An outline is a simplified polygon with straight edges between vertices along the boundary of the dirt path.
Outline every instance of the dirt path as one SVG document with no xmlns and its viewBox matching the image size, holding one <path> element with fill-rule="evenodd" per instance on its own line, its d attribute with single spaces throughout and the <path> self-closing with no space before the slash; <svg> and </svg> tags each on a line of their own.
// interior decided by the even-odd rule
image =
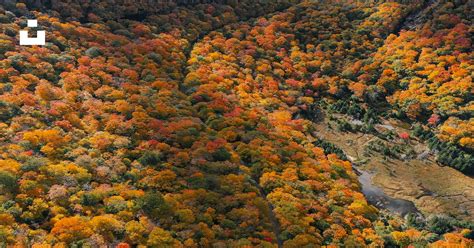
<svg viewBox="0 0 474 248">
<path fill-rule="evenodd" d="M 428 156 L 423 159 L 409 159 L 405 160 L 393 159 L 385 160 L 382 155 L 376 154 L 369 156 L 364 156 L 364 150 L 370 140 L 377 139 L 374 135 L 368 134 L 341 132 L 330 129 L 331 124 L 326 120 L 317 124 L 317 136 L 338 146 L 348 155 L 352 161 L 367 161 L 358 166 L 361 170 L 369 172 L 373 174 L 373 183 L 382 189 L 390 197 L 407 200 L 413 202 L 418 209 L 427 217 L 433 214 L 438 215 L 451 215 L 464 220 L 474 221 L 474 179 L 465 175 L 458 171 L 452 168 L 439 166 L 435 161 L 433 156 Z M 422 153 L 425 148 L 423 144 L 412 141 L 410 145 L 414 146 L 417 153 Z M 395 126 L 396 132 L 408 131 Z"/>
</svg>

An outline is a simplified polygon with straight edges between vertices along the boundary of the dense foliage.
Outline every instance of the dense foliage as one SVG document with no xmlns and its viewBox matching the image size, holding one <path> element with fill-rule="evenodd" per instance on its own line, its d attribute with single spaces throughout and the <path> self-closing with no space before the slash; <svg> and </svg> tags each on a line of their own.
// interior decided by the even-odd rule
<svg viewBox="0 0 474 248">
<path fill-rule="evenodd" d="M 402 30 L 399 35 L 392 34 L 385 40 L 383 45 L 370 58 L 365 60 L 356 68 L 350 69 L 350 75 L 356 84 L 364 85 L 362 94 L 370 94 L 371 86 L 379 94 L 387 98 L 388 102 L 392 105 L 397 116 L 407 119 L 416 120 L 428 125 L 437 135 L 439 140 L 446 144 L 434 146 L 440 153 L 439 161 L 444 164 L 452 166 L 464 172 L 472 174 L 474 170 L 473 156 L 474 146 L 473 70 L 472 35 L 472 4 L 467 1 L 437 1 L 436 6 L 431 12 L 432 19 L 415 30 Z"/>
<path fill-rule="evenodd" d="M 0 242 L 10 245 L 43 247 L 71 245 L 97 247 L 109 244 L 119 247 L 143 246 L 156 247 L 335 247 L 431 245 L 441 247 L 451 244 L 472 245 L 468 231 L 452 227 L 423 231 L 405 227 L 397 221 L 378 219 L 378 210 L 366 202 L 350 164 L 339 149 L 314 137 L 314 126 L 309 117 L 322 97 L 337 100 L 354 95 L 346 110 L 352 115 L 376 121 L 375 108 L 388 104 L 407 117 L 420 121 L 439 135 L 439 139 L 472 156 L 472 124 L 472 51 L 465 5 L 452 5 L 449 13 L 458 19 L 436 15 L 442 24 L 428 23 L 423 29 L 393 34 L 406 16 L 422 7 L 423 1 L 354 2 L 350 1 L 267 1 L 259 5 L 251 1 L 226 1 L 211 4 L 151 6 L 125 3 L 116 8 L 105 1 L 70 1 L 40 8 L 28 2 L 5 4 L 0 16 Z M 16 34 L 27 25 L 25 15 L 34 15 L 48 32 L 48 44 L 44 47 L 19 47 Z M 432 90 L 429 94 L 410 94 L 421 87 Z M 439 116 L 440 120 L 424 119 L 425 112 Z M 431 75 L 431 67 L 441 71 Z"/>
</svg>

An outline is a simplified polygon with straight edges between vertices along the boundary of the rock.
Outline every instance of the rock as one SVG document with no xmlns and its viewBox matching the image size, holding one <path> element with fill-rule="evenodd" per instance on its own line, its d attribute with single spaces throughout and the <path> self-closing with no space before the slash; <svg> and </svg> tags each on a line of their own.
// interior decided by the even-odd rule
<svg viewBox="0 0 474 248">
<path fill-rule="evenodd" d="M 430 154 L 430 151 L 427 150 L 423 152 L 417 156 L 417 159 L 422 160 L 426 159 Z"/>
<path fill-rule="evenodd" d="M 11 19 L 16 17 L 16 16 L 13 12 L 9 11 L 5 11 L 5 15 Z"/>
</svg>

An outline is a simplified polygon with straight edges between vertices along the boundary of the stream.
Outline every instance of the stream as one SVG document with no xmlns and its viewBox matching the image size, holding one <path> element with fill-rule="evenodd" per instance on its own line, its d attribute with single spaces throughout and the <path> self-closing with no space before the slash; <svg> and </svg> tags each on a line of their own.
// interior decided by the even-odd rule
<svg viewBox="0 0 474 248">
<path fill-rule="evenodd" d="M 385 209 L 391 212 L 399 215 L 403 217 L 407 216 L 409 214 L 413 214 L 419 218 L 424 218 L 420 211 L 416 207 L 413 202 L 406 200 L 394 198 L 387 195 L 383 192 L 383 190 L 376 186 L 372 182 L 372 174 L 366 171 L 360 170 L 354 168 L 359 176 L 358 179 L 362 186 L 362 192 L 365 196 L 368 202 L 372 205 L 380 209 Z"/>
<path fill-rule="evenodd" d="M 362 192 L 369 203 L 374 206 L 380 209 L 385 209 L 391 212 L 399 215 L 403 217 L 407 216 L 409 214 L 414 214 L 416 217 L 423 218 L 423 216 L 419 210 L 415 206 L 413 202 L 401 199 L 394 198 L 389 196 L 383 192 L 383 190 L 376 186 L 372 182 L 372 177 L 373 175 L 366 171 L 361 170 L 354 168 L 359 176 L 359 181 L 362 186 Z"/>
</svg>

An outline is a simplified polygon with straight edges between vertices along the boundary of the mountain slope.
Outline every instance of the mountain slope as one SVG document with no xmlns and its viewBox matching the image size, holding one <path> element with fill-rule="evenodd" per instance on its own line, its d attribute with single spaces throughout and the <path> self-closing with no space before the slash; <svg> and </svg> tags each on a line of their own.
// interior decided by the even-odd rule
<svg viewBox="0 0 474 248">
<path fill-rule="evenodd" d="M 455 225 L 456 230 L 444 230 L 436 234 L 403 226 L 396 216 L 385 222 L 375 208 L 366 202 L 350 162 L 321 148 L 314 136 L 317 104 L 324 99 L 345 101 L 351 96 L 358 104 L 348 112 L 376 121 L 373 113 L 381 114 L 402 91 L 384 92 L 385 81 L 375 71 L 389 63 L 372 64 L 372 58 L 387 60 L 383 52 L 394 38 L 390 36 L 410 13 L 423 6 L 422 2 L 402 2 L 361 3 L 320 1 L 284 1 L 255 4 L 251 1 L 204 4 L 158 6 L 149 1 L 154 8 L 136 5 L 99 5 L 94 1 L 72 1 L 67 5 L 52 1 L 41 6 L 31 2 L 14 4 L 1 5 L 9 10 L 1 14 L 0 61 L 0 129 L 1 241 L 6 244 L 23 246 L 44 244 L 99 247 L 105 245 L 125 247 L 140 245 L 155 247 L 259 247 L 382 246 L 414 244 L 424 246 L 437 240 L 469 245 L 467 225 Z M 44 47 L 19 47 L 15 34 L 26 26 L 26 15 L 35 16 L 48 33 L 48 44 Z M 384 99 L 391 96 L 380 108 L 371 104 L 370 99 Z M 444 238 L 436 235 L 451 232 Z"/>
</svg>

